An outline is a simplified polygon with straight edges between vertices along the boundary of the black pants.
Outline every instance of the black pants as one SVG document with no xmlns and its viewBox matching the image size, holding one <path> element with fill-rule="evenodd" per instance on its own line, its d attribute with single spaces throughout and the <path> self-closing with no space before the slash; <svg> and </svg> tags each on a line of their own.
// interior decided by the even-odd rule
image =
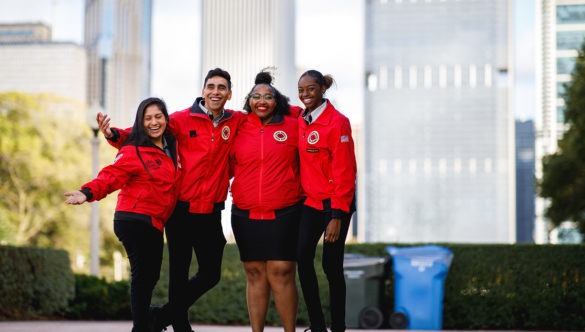
<svg viewBox="0 0 585 332">
<path fill-rule="evenodd" d="M 226 242 L 221 223 L 221 210 L 208 214 L 193 214 L 188 211 L 188 204 L 184 202 L 179 202 L 170 218 L 165 226 L 169 253 L 169 302 L 164 309 L 170 309 L 170 318 L 174 331 L 184 331 L 186 327 L 190 330 L 189 326 L 185 326 L 188 322 L 188 308 L 205 293 L 220 281 L 223 252 Z M 189 269 L 194 251 L 199 269 L 193 277 L 189 278 Z"/>
<path fill-rule="evenodd" d="M 130 263 L 131 271 L 131 286 L 130 290 L 132 317 L 133 321 L 133 331 L 148 331 L 148 314 L 153 290 L 159 278 L 162 260 L 163 244 L 163 233 L 157 229 L 141 220 L 114 220 L 114 232 L 125 248 Z"/>
<path fill-rule="evenodd" d="M 319 295 L 319 287 L 314 266 L 314 260 L 317 245 L 331 219 L 331 211 L 320 211 L 304 205 L 302 210 L 299 233 L 298 251 L 298 274 L 305 302 L 308 312 L 311 327 L 313 331 L 325 331 L 326 325 Z M 345 308 L 346 288 L 343 270 L 344 247 L 349 227 L 350 215 L 346 215 L 342 218 L 339 238 L 335 243 L 323 243 L 323 252 L 322 265 L 328 281 L 330 298 L 331 324 L 332 332 L 345 332 Z"/>
</svg>

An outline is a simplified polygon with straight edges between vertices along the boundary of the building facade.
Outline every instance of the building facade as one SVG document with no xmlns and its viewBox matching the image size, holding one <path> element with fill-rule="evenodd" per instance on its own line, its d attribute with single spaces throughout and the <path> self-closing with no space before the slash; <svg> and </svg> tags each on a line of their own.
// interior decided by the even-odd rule
<svg viewBox="0 0 585 332">
<path fill-rule="evenodd" d="M 585 0 L 542 0 L 537 1 L 539 17 L 538 24 L 540 28 L 540 60 L 537 72 L 537 82 L 539 89 L 539 101 L 535 118 L 536 138 L 536 160 L 535 171 L 537 179 L 542 179 L 542 159 L 545 155 L 557 152 L 557 141 L 561 138 L 566 128 L 564 121 L 564 101 L 563 96 L 565 84 L 571 82 L 571 75 L 579 50 L 585 39 Z M 537 243 L 549 243 L 549 232 L 552 227 L 544 216 L 547 205 L 547 201 L 541 198 L 536 198 L 536 207 L 535 238 Z"/>
<path fill-rule="evenodd" d="M 516 243 L 534 243 L 535 211 L 535 201 L 536 197 L 535 188 L 535 129 L 533 120 L 516 120 L 515 124 L 516 160 Z"/>
<path fill-rule="evenodd" d="M 446 242 L 511 243 L 515 241 L 515 196 L 514 121 L 510 98 L 513 79 L 511 36 L 512 2 L 507 0 L 439 0 L 417 1 L 395 0 L 368 0 L 366 4 L 365 51 L 367 86 L 365 97 L 365 176 L 360 185 L 366 196 L 358 219 L 365 223 L 359 240 L 369 242 Z"/>
<path fill-rule="evenodd" d="M 90 106 L 97 101 L 101 106 L 112 118 L 115 124 L 121 126 L 129 126 L 134 122 L 137 106 L 144 99 L 150 96 L 151 68 L 152 0 L 85 0 L 85 43 L 88 59 L 88 80 L 87 85 L 88 97 L 87 101 Z"/>
<path fill-rule="evenodd" d="M 294 0 L 254 0 L 242 1 L 220 0 L 202 0 L 202 65 L 201 72 L 204 77 L 210 69 L 217 67 L 227 70 L 232 78 L 232 99 L 226 104 L 227 108 L 242 110 L 246 95 L 253 86 L 255 75 L 264 68 L 270 67 L 275 79 L 274 85 L 284 94 L 292 100 L 296 100 L 297 82 L 295 63 L 295 9 Z"/>
<path fill-rule="evenodd" d="M 0 24 L 0 91 L 5 92 L 12 91 L 36 94 L 49 94 L 65 98 L 81 107 L 85 104 L 86 96 L 85 84 L 86 78 L 86 54 L 83 46 L 70 42 L 52 42 L 51 37 L 51 28 L 43 24 L 25 23 L 21 24 Z"/>
</svg>

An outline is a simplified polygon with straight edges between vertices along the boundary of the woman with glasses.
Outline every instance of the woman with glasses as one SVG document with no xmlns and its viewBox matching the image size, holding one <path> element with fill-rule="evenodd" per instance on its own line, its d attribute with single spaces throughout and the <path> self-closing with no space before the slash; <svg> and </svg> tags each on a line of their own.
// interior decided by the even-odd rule
<svg viewBox="0 0 585 332">
<path fill-rule="evenodd" d="M 294 332 L 295 326 L 298 298 L 295 280 L 296 270 L 296 252 L 301 193 L 299 173 L 297 109 L 294 116 L 289 116 L 290 108 L 287 97 L 283 95 L 271 84 L 272 78 L 269 72 L 261 72 L 256 76 L 255 84 L 245 100 L 244 110 L 248 113 L 247 119 L 240 125 L 229 157 L 234 177 L 231 189 L 233 198 L 232 211 L 232 227 L 247 279 L 246 296 L 251 327 L 254 332 L 263 331 L 271 293 L 285 332 Z"/>
</svg>

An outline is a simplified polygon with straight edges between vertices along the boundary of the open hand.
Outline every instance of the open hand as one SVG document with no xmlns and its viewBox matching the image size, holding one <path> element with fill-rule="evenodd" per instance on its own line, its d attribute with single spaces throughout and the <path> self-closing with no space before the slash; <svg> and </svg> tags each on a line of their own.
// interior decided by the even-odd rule
<svg viewBox="0 0 585 332">
<path fill-rule="evenodd" d="M 100 112 L 97 113 L 96 119 L 100 130 L 106 138 L 108 138 L 112 137 L 112 132 L 110 128 L 110 119 L 107 114 L 104 114 Z"/>
<path fill-rule="evenodd" d="M 64 196 L 69 198 L 65 201 L 66 204 L 77 205 L 83 204 L 83 203 L 87 201 L 87 196 L 80 191 L 78 189 L 77 191 L 73 191 L 67 192 L 64 193 Z"/>
</svg>

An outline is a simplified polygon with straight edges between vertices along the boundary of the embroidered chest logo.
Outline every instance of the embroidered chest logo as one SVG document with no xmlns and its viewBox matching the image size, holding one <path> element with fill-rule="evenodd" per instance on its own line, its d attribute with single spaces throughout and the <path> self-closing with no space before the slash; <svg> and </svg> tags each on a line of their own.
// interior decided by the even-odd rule
<svg viewBox="0 0 585 332">
<path fill-rule="evenodd" d="M 158 159 L 154 160 L 148 160 L 145 162 L 147 169 L 152 170 L 159 170 L 162 164 L 162 160 Z"/>
<path fill-rule="evenodd" d="M 316 144 L 319 140 L 319 133 L 316 131 L 312 131 L 309 135 L 307 141 L 310 144 Z"/>
<path fill-rule="evenodd" d="M 275 132 L 274 131 L 273 137 L 276 141 L 281 142 L 283 142 L 287 140 L 287 135 L 284 131 L 280 130 L 279 130 Z"/>
<path fill-rule="evenodd" d="M 223 127 L 221 131 L 221 136 L 224 140 L 228 140 L 230 137 L 230 129 L 227 125 Z"/>
</svg>

